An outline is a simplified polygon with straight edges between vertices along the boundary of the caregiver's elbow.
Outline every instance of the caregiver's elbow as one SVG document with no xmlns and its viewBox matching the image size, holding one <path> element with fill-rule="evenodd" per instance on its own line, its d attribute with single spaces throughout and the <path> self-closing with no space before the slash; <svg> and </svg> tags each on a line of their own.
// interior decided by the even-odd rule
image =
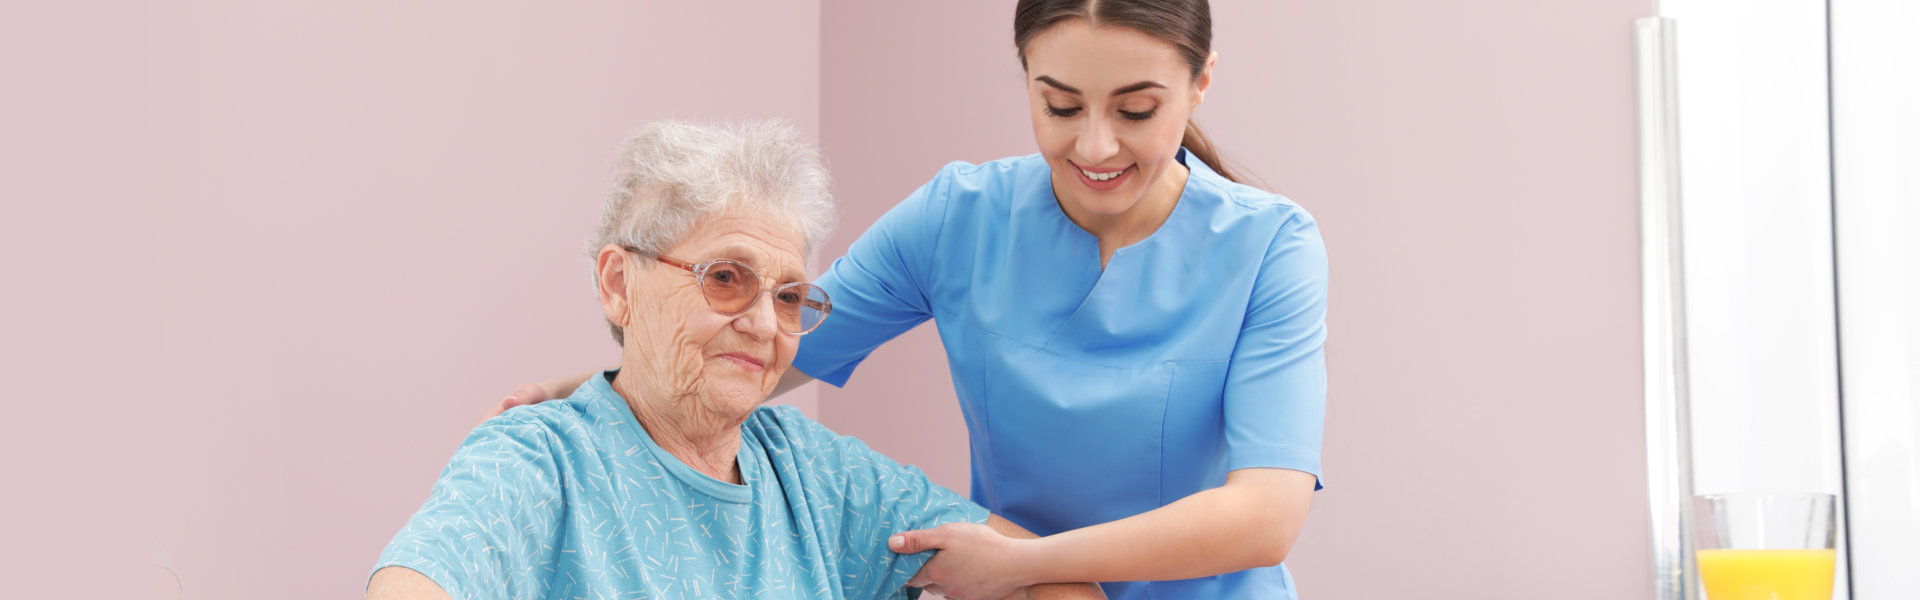
<svg viewBox="0 0 1920 600">
<path fill-rule="evenodd" d="M 1217 568 L 1232 571 L 1269 567 L 1281 564 L 1289 556 L 1300 524 L 1290 520 L 1284 511 L 1276 511 L 1269 507 L 1248 502 L 1223 515 L 1227 517 L 1216 521 L 1215 542 L 1219 550 Z"/>
<path fill-rule="evenodd" d="M 1269 567 L 1280 565 L 1287 557 L 1291 550 L 1292 542 L 1288 539 L 1280 539 L 1279 535 L 1260 536 L 1266 539 L 1261 542 L 1255 550 L 1253 559 L 1254 567 Z"/>
<path fill-rule="evenodd" d="M 1242 516 L 1236 528 L 1245 542 L 1243 558 L 1249 563 L 1248 568 L 1269 567 L 1281 564 L 1288 557 L 1306 518 L 1316 477 L 1310 474 L 1287 469 L 1243 469 L 1229 473 L 1226 489 L 1233 491 L 1236 512 Z"/>
<path fill-rule="evenodd" d="M 1249 563 L 1246 568 L 1270 567 L 1281 564 L 1289 555 L 1298 531 L 1298 524 L 1289 522 L 1285 515 L 1271 513 L 1252 516 L 1240 531 L 1245 532 L 1247 545 L 1245 549 L 1244 559 Z"/>
</svg>

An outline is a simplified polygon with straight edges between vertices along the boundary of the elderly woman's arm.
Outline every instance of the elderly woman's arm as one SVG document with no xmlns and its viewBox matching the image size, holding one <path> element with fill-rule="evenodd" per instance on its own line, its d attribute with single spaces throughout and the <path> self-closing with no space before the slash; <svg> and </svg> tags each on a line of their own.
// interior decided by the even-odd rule
<svg viewBox="0 0 1920 600">
<path fill-rule="evenodd" d="M 591 377 L 601 372 L 599 369 L 574 375 L 536 383 L 522 384 L 484 414 L 481 423 L 496 416 L 514 407 L 537 404 L 548 400 L 568 397 Z M 801 372 L 797 369 L 789 368 L 781 378 L 768 398 L 777 397 L 804 384 L 814 381 L 814 378 Z"/>
<path fill-rule="evenodd" d="M 429 578 L 416 571 L 403 567 L 394 566 L 381 569 L 374 574 L 369 583 L 366 596 L 367 600 L 450 600 L 450 596 L 438 585 Z"/>
<path fill-rule="evenodd" d="M 367 598 L 409 598 L 490 597 L 498 595 L 536 596 L 546 582 L 528 574 L 558 560 L 565 520 L 564 481 L 551 428 L 542 423 L 511 415 L 482 424 L 467 435 L 442 471 L 422 505 L 382 551 L 367 585 Z M 511 528 L 497 525 L 502 522 L 515 524 Z"/>
</svg>

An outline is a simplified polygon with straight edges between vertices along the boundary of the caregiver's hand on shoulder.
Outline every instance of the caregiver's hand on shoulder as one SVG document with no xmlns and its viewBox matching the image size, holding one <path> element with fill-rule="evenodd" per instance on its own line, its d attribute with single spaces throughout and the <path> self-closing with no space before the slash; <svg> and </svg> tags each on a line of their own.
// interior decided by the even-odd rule
<svg viewBox="0 0 1920 600">
<path fill-rule="evenodd" d="M 485 413 L 480 422 L 482 423 L 514 407 L 531 405 L 557 398 L 563 398 L 571 395 L 575 389 L 598 371 L 591 371 L 583 374 L 535 383 L 526 383 L 519 386 Z"/>
<path fill-rule="evenodd" d="M 1035 582 L 1032 568 L 1037 563 L 1033 554 L 1037 540 L 1010 538 L 984 525 L 969 523 L 950 523 L 931 529 L 902 532 L 891 537 L 888 544 L 892 551 L 903 554 L 939 550 L 907 584 L 953 598 L 964 600 L 1003 598 Z"/>
<path fill-rule="evenodd" d="M 519 386 L 486 412 L 481 419 L 482 423 L 515 407 L 535 404 L 552 399 L 553 395 L 539 384 L 533 383 L 527 383 Z"/>
</svg>

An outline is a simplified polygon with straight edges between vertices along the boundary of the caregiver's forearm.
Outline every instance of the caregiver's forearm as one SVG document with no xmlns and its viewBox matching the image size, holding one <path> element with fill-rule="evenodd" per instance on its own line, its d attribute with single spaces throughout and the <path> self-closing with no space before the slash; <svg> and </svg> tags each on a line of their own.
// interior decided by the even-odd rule
<svg viewBox="0 0 1920 600">
<path fill-rule="evenodd" d="M 1042 583 L 1029 586 L 1022 591 L 1028 600 L 1095 600 L 1107 598 L 1102 589 L 1096 583 Z M 996 532 L 1007 537 L 1029 539 L 1037 538 L 1037 535 L 997 515 L 991 515 L 985 524 Z"/>
<path fill-rule="evenodd" d="M 1279 564 L 1287 557 L 1305 519 L 1315 482 L 1313 474 L 1283 469 L 1241 469 L 1230 473 L 1224 486 L 1202 491 L 1158 509 L 1116 521 L 1060 533 L 1036 541 L 1036 574 L 1039 581 L 1130 581 L 1190 579 Z"/>
<path fill-rule="evenodd" d="M 1090 583 L 1067 584 L 1057 583 L 1053 584 L 1036 584 L 1025 589 L 1026 600 L 1106 600 L 1107 596 L 1099 585 Z"/>
</svg>

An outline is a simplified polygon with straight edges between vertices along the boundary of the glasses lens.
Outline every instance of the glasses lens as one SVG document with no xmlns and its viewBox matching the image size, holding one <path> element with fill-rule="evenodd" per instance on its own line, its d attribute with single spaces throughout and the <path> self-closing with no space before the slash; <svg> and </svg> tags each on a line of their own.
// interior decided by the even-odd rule
<svg viewBox="0 0 1920 600">
<path fill-rule="evenodd" d="M 716 261 L 705 269 L 702 284 L 703 291 L 712 307 L 718 311 L 725 313 L 737 313 L 743 311 L 758 293 L 759 280 L 757 276 L 743 265 L 729 261 Z"/>
<path fill-rule="evenodd" d="M 783 329 L 796 333 L 806 333 L 817 327 L 831 311 L 831 305 L 824 290 L 811 284 L 797 284 L 783 289 L 777 294 L 776 303 Z"/>
</svg>

